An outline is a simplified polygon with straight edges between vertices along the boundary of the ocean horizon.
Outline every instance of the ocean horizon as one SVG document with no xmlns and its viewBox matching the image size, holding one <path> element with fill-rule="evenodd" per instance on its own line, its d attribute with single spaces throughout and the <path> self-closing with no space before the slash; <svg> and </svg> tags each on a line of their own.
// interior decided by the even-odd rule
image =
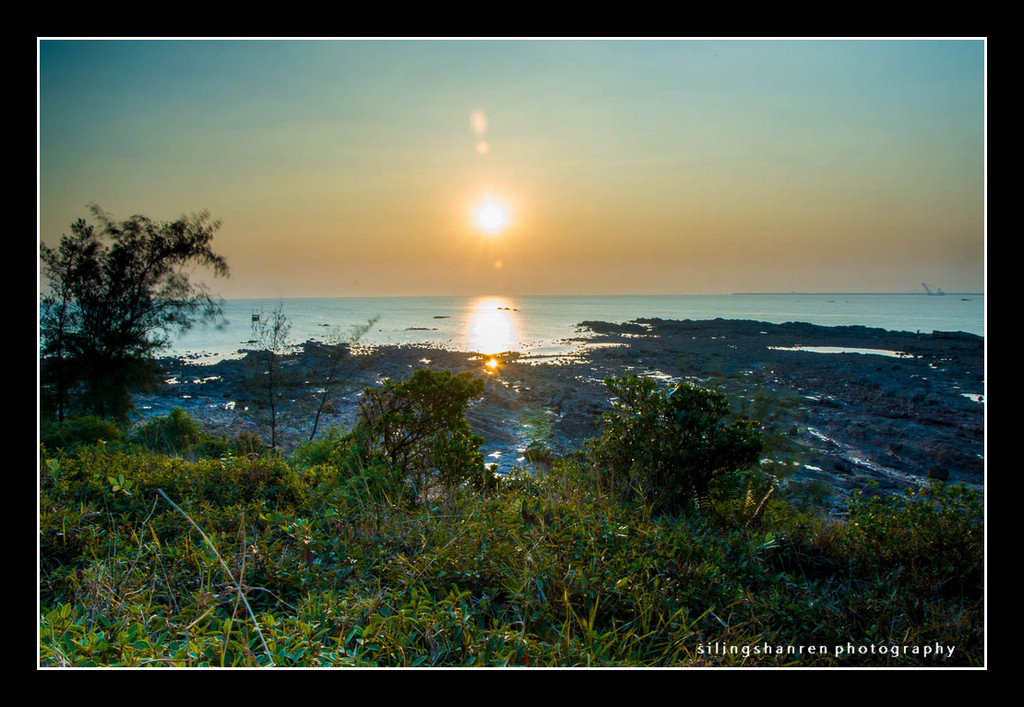
<svg viewBox="0 0 1024 707">
<path fill-rule="evenodd" d="M 860 326 L 911 332 L 958 331 L 985 336 L 984 293 L 947 293 L 943 296 L 909 293 L 740 293 L 724 295 L 575 295 L 294 298 L 246 298 L 222 300 L 222 310 L 227 323 L 222 329 L 200 324 L 173 338 L 166 355 L 217 359 L 237 356 L 252 345 L 257 317 L 265 321 L 279 307 L 291 326 L 288 339 L 290 345 L 309 341 L 351 341 L 357 329 L 373 319 L 373 324 L 357 341 L 363 346 L 418 345 L 484 353 L 512 351 L 534 356 L 557 355 L 577 347 L 586 333 L 577 326 L 584 321 L 624 322 L 647 318 L 686 320 L 741 319 L 771 323 L 804 322 L 826 326 Z"/>
</svg>

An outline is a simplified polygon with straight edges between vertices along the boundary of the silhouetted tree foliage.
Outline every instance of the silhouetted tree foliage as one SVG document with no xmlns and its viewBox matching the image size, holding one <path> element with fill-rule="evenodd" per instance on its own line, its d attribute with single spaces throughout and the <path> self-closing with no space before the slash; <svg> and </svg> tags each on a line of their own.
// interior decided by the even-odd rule
<svg viewBox="0 0 1024 707">
<path fill-rule="evenodd" d="M 317 373 L 319 388 L 315 393 L 316 407 L 309 442 L 314 439 L 318 430 L 321 417 L 328 408 L 330 396 L 344 383 L 343 364 L 351 358 L 351 349 L 373 325 L 379 319 L 379 315 L 370 319 L 364 324 L 353 326 L 352 331 L 347 340 L 343 341 L 335 334 L 325 343 L 315 348 L 318 360 Z"/>
<path fill-rule="evenodd" d="M 256 366 L 253 379 L 255 389 L 259 392 L 261 404 L 265 406 L 265 413 L 271 436 L 270 447 L 275 449 L 278 444 L 278 415 L 288 387 L 284 369 L 284 356 L 289 344 L 291 322 L 284 313 L 283 302 L 267 318 L 261 310 L 259 318 L 253 320 L 253 337 L 258 349 L 252 360 Z"/>
<path fill-rule="evenodd" d="M 40 300 L 40 368 L 44 408 L 53 411 L 60 420 L 70 411 L 79 409 L 105 417 L 125 417 L 131 408 L 131 390 L 152 384 L 155 379 L 154 354 L 169 344 L 171 332 L 188 329 L 197 320 L 218 320 L 222 311 L 203 286 L 191 283 L 187 269 L 197 265 L 211 268 L 216 275 L 228 275 L 226 260 L 211 249 L 212 237 L 221 225 L 205 212 L 182 217 L 172 222 L 157 222 L 139 214 L 119 223 L 93 204 L 90 209 L 97 226 L 78 219 L 56 249 L 41 245 L 41 273 L 50 290 Z"/>
</svg>

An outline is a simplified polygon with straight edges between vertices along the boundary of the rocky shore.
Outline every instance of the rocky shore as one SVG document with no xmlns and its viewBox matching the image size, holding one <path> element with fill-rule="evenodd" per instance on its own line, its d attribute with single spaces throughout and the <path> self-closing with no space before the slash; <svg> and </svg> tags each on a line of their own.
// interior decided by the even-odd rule
<svg viewBox="0 0 1024 707">
<path fill-rule="evenodd" d="M 768 445 L 765 463 L 782 478 L 788 491 L 840 506 L 845 495 L 856 488 L 885 493 L 936 479 L 979 487 L 984 484 L 984 338 L 970 334 L 894 332 L 863 327 L 826 327 L 800 323 L 775 324 L 733 320 L 679 321 L 641 319 L 623 324 L 581 323 L 578 354 L 548 359 L 504 355 L 493 357 L 422 347 L 386 347 L 363 351 L 336 350 L 308 341 L 282 359 L 287 376 L 286 403 L 278 413 L 277 429 L 284 454 L 310 438 L 323 386 L 329 385 L 327 402 L 318 421 L 318 432 L 333 425 L 348 429 L 355 423 L 360 392 L 386 378 L 400 380 L 417 367 L 473 372 L 486 379 L 486 392 L 466 413 L 473 430 L 487 439 L 482 451 L 503 472 L 528 464 L 526 446 L 542 447 L 553 457 L 570 453 L 599 431 L 599 416 L 611 408 L 603 379 L 630 373 L 656 376 L 669 384 L 684 380 L 727 392 L 738 413 L 762 421 Z M 255 352 L 208 366 L 189 359 L 162 359 L 165 381 L 156 392 L 137 399 L 142 416 L 162 415 L 179 406 L 203 423 L 211 433 L 232 436 L 248 431 L 269 440 L 269 419 L 257 385 L 265 365 Z M 340 367 L 328 381 L 329 353 L 340 353 Z"/>
</svg>

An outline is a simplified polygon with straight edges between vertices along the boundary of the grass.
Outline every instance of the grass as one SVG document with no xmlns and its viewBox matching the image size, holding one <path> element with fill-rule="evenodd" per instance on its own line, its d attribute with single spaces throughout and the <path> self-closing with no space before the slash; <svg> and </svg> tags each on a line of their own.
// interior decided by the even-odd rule
<svg viewBox="0 0 1024 707">
<path fill-rule="evenodd" d="M 206 446 L 191 437 L 190 449 L 208 448 L 220 456 L 183 458 L 134 443 L 76 444 L 68 452 L 42 447 L 39 474 L 40 589 L 39 660 L 40 666 L 382 666 L 984 666 L 983 511 L 978 493 L 939 484 L 901 498 L 855 497 L 845 520 L 834 520 L 772 496 L 756 523 L 748 523 L 740 501 L 721 500 L 704 514 L 664 514 L 609 498 L 598 469 L 582 459 L 558 461 L 544 476 L 514 475 L 483 491 L 454 490 L 420 504 L 401 503 L 371 472 L 340 464 L 327 448 L 307 449 L 287 460 L 267 454 L 234 454 L 228 444 Z M 342 444 L 339 434 L 323 444 Z"/>
</svg>

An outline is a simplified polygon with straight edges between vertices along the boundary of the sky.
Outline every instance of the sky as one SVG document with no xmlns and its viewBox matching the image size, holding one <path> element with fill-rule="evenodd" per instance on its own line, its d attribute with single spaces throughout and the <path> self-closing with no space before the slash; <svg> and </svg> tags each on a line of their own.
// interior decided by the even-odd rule
<svg viewBox="0 0 1024 707">
<path fill-rule="evenodd" d="M 539 294 L 721 294 L 733 292 L 922 292 L 921 283 L 950 292 L 982 292 L 985 285 L 986 219 L 986 42 L 980 39 L 896 40 L 481 39 L 475 40 L 151 40 L 41 39 L 38 43 L 38 220 L 40 241 L 53 246 L 94 203 L 118 220 L 138 213 L 161 221 L 204 210 L 222 222 L 213 247 L 229 261 L 230 278 L 192 275 L 226 298 Z"/>
</svg>

